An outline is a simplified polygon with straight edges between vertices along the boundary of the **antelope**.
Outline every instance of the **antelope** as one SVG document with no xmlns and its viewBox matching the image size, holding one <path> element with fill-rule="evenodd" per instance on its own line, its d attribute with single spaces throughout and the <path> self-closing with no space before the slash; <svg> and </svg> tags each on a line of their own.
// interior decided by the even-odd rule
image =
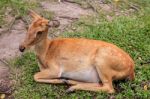
<svg viewBox="0 0 150 99">
<path fill-rule="evenodd" d="M 33 20 L 31 24 L 28 29 L 25 39 L 19 46 L 19 49 L 22 53 L 27 48 L 34 46 L 37 59 L 38 59 L 40 71 L 35 74 L 33 79 L 37 82 L 41 83 L 60 84 L 68 84 L 71 86 L 65 91 L 67 92 L 71 92 L 77 90 L 99 91 L 103 91 L 109 93 L 114 93 L 115 91 L 113 86 L 112 83 L 113 80 L 118 80 L 122 79 L 129 78 L 129 80 L 133 80 L 135 76 L 134 71 L 134 62 L 130 56 L 124 51 L 118 47 L 110 43 L 108 43 L 103 41 L 81 38 L 62 38 L 48 39 L 48 30 L 49 28 L 58 27 L 61 23 L 57 20 L 49 20 L 42 17 L 33 11 L 30 11 L 29 15 L 33 16 Z"/>
</svg>

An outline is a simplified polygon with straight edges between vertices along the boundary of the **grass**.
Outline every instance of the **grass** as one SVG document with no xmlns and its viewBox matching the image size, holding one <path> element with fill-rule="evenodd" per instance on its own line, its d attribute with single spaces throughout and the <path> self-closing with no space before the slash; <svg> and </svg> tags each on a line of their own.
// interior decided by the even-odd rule
<svg viewBox="0 0 150 99">
<path fill-rule="evenodd" d="M 17 80 L 16 81 L 15 89 L 16 89 L 14 93 L 15 99 L 54 99 L 58 98 L 58 99 L 62 98 L 67 99 L 85 99 L 83 98 L 89 99 L 93 98 L 98 99 L 106 99 L 111 97 L 115 97 L 117 99 L 148 99 L 150 96 L 150 66 L 148 65 L 141 65 L 140 63 L 145 61 L 149 59 L 150 57 L 150 43 L 149 45 L 150 39 L 150 9 L 148 6 L 149 0 L 138 0 L 140 1 L 132 0 L 137 2 L 135 3 L 141 7 L 141 8 L 138 12 L 128 16 L 114 16 L 112 21 L 109 21 L 103 17 L 99 16 L 95 17 L 90 17 L 84 18 L 75 23 L 70 30 L 67 31 L 61 36 L 66 37 L 76 37 L 80 38 L 80 37 L 92 39 L 101 40 L 112 43 L 118 46 L 123 49 L 131 55 L 135 62 L 135 71 L 136 77 L 134 81 L 118 81 L 114 82 L 115 90 L 116 88 L 117 93 L 113 94 L 108 94 L 100 92 L 96 93 L 95 92 L 81 91 L 77 91 L 71 94 L 67 94 L 66 95 L 65 90 L 69 87 L 65 85 L 41 84 L 37 83 L 33 80 L 33 75 L 39 70 L 36 58 L 35 57 L 34 53 L 30 52 L 28 52 L 24 54 L 20 57 L 16 59 L 13 62 L 12 72 L 14 73 L 13 79 Z M 148 89 L 146 90 L 145 86 L 146 87 L 147 85 Z"/>
</svg>

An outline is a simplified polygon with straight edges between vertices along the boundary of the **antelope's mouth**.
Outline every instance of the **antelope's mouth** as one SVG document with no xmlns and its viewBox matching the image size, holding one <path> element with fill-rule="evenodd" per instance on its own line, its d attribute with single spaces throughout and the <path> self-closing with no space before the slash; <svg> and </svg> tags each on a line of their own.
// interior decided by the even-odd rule
<svg viewBox="0 0 150 99">
<path fill-rule="evenodd" d="M 24 46 L 20 45 L 19 48 L 20 52 L 24 52 L 25 48 Z"/>
</svg>

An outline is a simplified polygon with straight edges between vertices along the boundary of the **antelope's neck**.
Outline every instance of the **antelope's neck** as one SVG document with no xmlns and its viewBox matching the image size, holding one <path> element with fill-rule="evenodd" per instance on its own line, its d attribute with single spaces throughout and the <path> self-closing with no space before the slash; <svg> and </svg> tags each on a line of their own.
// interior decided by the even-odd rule
<svg viewBox="0 0 150 99">
<path fill-rule="evenodd" d="M 47 40 L 45 39 L 43 40 L 37 44 L 35 46 L 35 51 L 37 55 L 41 55 L 45 53 L 47 46 Z"/>
<path fill-rule="evenodd" d="M 36 55 L 41 56 L 45 55 L 45 54 L 47 50 L 49 39 L 48 41 L 47 33 L 44 38 L 43 36 L 43 38 L 39 43 L 35 45 L 35 49 Z"/>
</svg>

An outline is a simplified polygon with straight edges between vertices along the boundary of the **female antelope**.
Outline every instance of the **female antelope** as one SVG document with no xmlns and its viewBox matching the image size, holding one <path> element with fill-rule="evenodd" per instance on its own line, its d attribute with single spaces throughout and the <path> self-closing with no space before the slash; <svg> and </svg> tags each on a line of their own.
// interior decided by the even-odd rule
<svg viewBox="0 0 150 99">
<path fill-rule="evenodd" d="M 36 82 L 47 83 L 51 83 L 55 84 L 66 83 L 72 85 L 66 92 L 70 92 L 76 90 L 102 91 L 103 91 L 110 93 L 116 92 L 115 91 L 112 84 L 113 79 L 114 80 L 123 79 L 129 77 L 130 81 L 134 79 L 134 63 L 131 57 L 125 52 L 121 49 L 114 45 L 109 43 L 97 40 L 93 40 L 80 38 L 81 39 L 73 38 L 61 38 L 50 40 L 49 40 L 47 36 L 48 34 L 48 29 L 51 27 L 58 27 L 59 25 L 59 21 L 55 20 L 50 21 L 40 16 L 34 12 L 30 10 L 30 14 L 33 18 L 33 21 L 30 26 L 27 33 L 26 37 L 24 41 L 19 47 L 20 51 L 22 52 L 27 48 L 34 45 L 37 58 L 39 62 L 40 72 L 39 72 L 34 75 L 34 79 Z"/>
</svg>

